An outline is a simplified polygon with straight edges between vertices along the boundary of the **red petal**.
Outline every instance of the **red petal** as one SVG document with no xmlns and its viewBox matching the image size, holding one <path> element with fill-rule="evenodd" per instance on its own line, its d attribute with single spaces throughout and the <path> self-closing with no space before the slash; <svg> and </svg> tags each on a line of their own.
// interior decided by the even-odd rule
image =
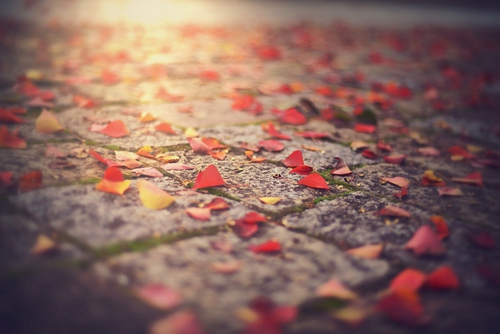
<svg viewBox="0 0 500 334">
<path fill-rule="evenodd" d="M 257 233 L 259 228 L 258 224 L 249 224 L 245 223 L 243 219 L 239 219 L 235 221 L 235 223 L 234 228 L 237 235 L 242 238 L 248 238 Z"/>
<path fill-rule="evenodd" d="M 249 224 L 254 224 L 267 221 L 267 218 L 254 211 L 248 213 L 242 218 L 241 218 L 244 223 Z"/>
<path fill-rule="evenodd" d="M 354 131 L 358 132 L 359 133 L 374 133 L 376 130 L 377 129 L 375 125 L 363 124 L 359 123 L 354 126 Z"/>
<path fill-rule="evenodd" d="M 176 134 L 175 130 L 172 127 L 169 123 L 161 123 L 157 125 L 156 124 L 155 128 L 158 132 L 159 131 L 172 134 Z"/>
<path fill-rule="evenodd" d="M 463 148 L 457 145 L 449 148 L 448 151 L 451 154 L 455 156 L 460 156 L 464 158 L 465 159 L 473 159 L 476 157 Z"/>
<path fill-rule="evenodd" d="M 287 140 L 291 140 L 291 137 L 276 130 L 273 123 L 269 121 L 267 124 L 263 124 L 261 125 L 262 129 L 272 136 L 273 137 L 280 139 Z"/>
<path fill-rule="evenodd" d="M 187 139 L 194 153 L 208 154 L 211 150 L 211 148 L 206 145 L 202 140 L 201 138 L 188 137 Z"/>
<path fill-rule="evenodd" d="M 395 206 L 389 205 L 386 206 L 379 211 L 375 213 L 375 215 L 384 216 L 390 216 L 397 217 L 410 218 L 411 214 L 407 211 L 401 208 Z"/>
<path fill-rule="evenodd" d="M 18 190 L 21 192 L 26 192 L 42 187 L 42 183 L 43 177 L 42 172 L 38 171 L 33 171 L 23 175 L 19 178 L 18 185 Z"/>
<path fill-rule="evenodd" d="M 296 167 L 304 164 L 302 153 L 300 150 L 295 150 L 297 151 L 294 151 L 284 160 L 281 162 L 287 167 Z"/>
<path fill-rule="evenodd" d="M 211 210 L 225 210 L 230 208 L 229 203 L 225 200 L 223 198 L 217 197 L 204 206 L 205 208 L 209 208 Z"/>
<path fill-rule="evenodd" d="M 290 108 L 282 112 L 282 113 L 279 118 L 279 122 L 282 123 L 294 125 L 301 125 L 306 123 L 307 121 L 306 117 L 299 111 L 298 110 L 294 108 Z"/>
<path fill-rule="evenodd" d="M 396 155 L 384 156 L 383 159 L 384 161 L 391 164 L 401 165 L 401 164 L 404 160 L 406 157 L 406 155 L 398 154 L 400 155 Z"/>
<path fill-rule="evenodd" d="M 205 170 L 199 173 L 191 190 L 193 190 L 210 187 L 219 186 L 225 185 L 225 182 L 217 169 L 214 165 L 209 165 Z"/>
<path fill-rule="evenodd" d="M 24 121 L 23 119 L 4 109 L 0 109 L 0 122 L 7 123 L 23 123 Z"/>
<path fill-rule="evenodd" d="M 449 236 L 449 232 L 447 224 L 445 220 L 442 216 L 436 215 L 435 216 L 431 216 L 430 219 L 433 223 L 436 229 L 437 234 L 440 239 L 444 239 Z"/>
<path fill-rule="evenodd" d="M 12 183 L 12 179 L 13 173 L 9 171 L 4 171 L 6 172 L 0 172 L 0 190 L 9 187 Z"/>
<path fill-rule="evenodd" d="M 362 156 L 368 159 L 376 159 L 377 157 L 377 156 L 373 151 L 369 149 L 365 149 L 364 151 L 363 149 Z"/>
<path fill-rule="evenodd" d="M 5 126 L 0 127 L 0 147 L 23 149 L 27 147 L 26 141 L 25 140 L 18 137 L 17 136 L 15 132 L 9 132 L 8 128 L 4 125 Z"/>
<path fill-rule="evenodd" d="M 89 154 L 91 155 L 99 161 L 110 167 L 122 166 L 122 164 L 116 162 L 110 159 L 102 157 L 100 154 L 93 150 L 89 149 Z"/>
<path fill-rule="evenodd" d="M 390 284 L 390 288 L 394 291 L 400 289 L 408 289 L 413 291 L 417 291 L 424 283 L 426 281 L 427 275 L 419 270 L 408 268 L 404 270 L 393 279 Z"/>
<path fill-rule="evenodd" d="M 319 189 L 323 189 L 328 190 L 330 189 L 328 185 L 321 175 L 317 174 L 311 174 L 298 181 L 298 185 L 303 185 L 309 187 Z"/>
<path fill-rule="evenodd" d="M 453 270 L 450 266 L 443 265 L 428 275 L 426 283 L 425 283 L 427 287 L 434 289 L 455 289 L 459 288 L 460 284 L 458 278 Z"/>
<path fill-rule="evenodd" d="M 295 135 L 305 138 L 314 139 L 322 139 L 326 138 L 329 139 L 333 139 L 332 135 L 330 133 L 322 132 L 307 131 L 303 132 L 296 132 Z"/>
<path fill-rule="evenodd" d="M 420 325 L 426 322 L 426 318 L 424 315 L 424 310 L 420 302 L 420 299 L 415 291 L 400 289 L 399 290 L 393 291 L 379 300 L 377 304 L 377 309 L 384 314 L 390 319 L 396 322 L 413 326 Z"/>
<path fill-rule="evenodd" d="M 119 182 L 124 181 L 124 177 L 121 171 L 116 167 L 110 167 L 106 169 L 106 170 L 103 178 L 109 181 L 114 182 Z"/>
<path fill-rule="evenodd" d="M 278 241 L 272 240 L 270 240 L 263 243 L 257 245 L 253 245 L 249 246 L 249 248 L 252 252 L 257 253 L 264 253 L 277 252 L 281 251 L 281 245 Z"/>
<path fill-rule="evenodd" d="M 450 180 L 457 182 L 475 185 L 479 186 L 483 186 L 484 185 L 483 182 L 482 174 L 479 172 L 474 172 L 470 174 L 469 174 L 462 178 L 453 178 Z"/>
<path fill-rule="evenodd" d="M 176 291 L 170 288 L 160 284 L 151 284 L 141 287 L 135 289 L 135 292 L 141 299 L 155 307 L 166 310 L 170 310 L 179 305 L 182 300 L 181 295 Z"/>
<path fill-rule="evenodd" d="M 285 147 L 282 143 L 276 140 L 261 140 L 257 145 L 258 147 L 263 148 L 268 151 L 271 152 L 275 152 L 282 151 Z"/>
<path fill-rule="evenodd" d="M 386 143 L 381 139 L 380 139 L 377 144 L 377 149 L 387 151 L 389 152 L 392 151 L 392 147 Z"/>
<path fill-rule="evenodd" d="M 495 239 L 487 232 L 485 231 L 481 231 L 476 233 L 472 233 L 468 235 L 469 240 L 479 247 L 486 249 L 495 249 L 496 247 L 496 243 Z"/>
<path fill-rule="evenodd" d="M 313 170 L 313 168 L 309 166 L 305 165 L 300 165 L 302 166 L 298 166 L 289 171 L 290 175 L 291 174 L 295 173 L 301 175 L 306 175 L 310 174 Z"/>
<path fill-rule="evenodd" d="M 424 225 L 417 230 L 413 236 L 408 242 L 405 247 L 405 249 L 411 249 L 417 255 L 427 254 L 436 255 L 440 255 L 446 252 L 445 248 L 442 244 L 440 239 L 430 226 Z"/>
<path fill-rule="evenodd" d="M 121 120 L 117 120 L 108 124 L 105 128 L 98 132 L 114 138 L 119 138 L 130 134 L 130 133 L 125 124 Z"/>
<path fill-rule="evenodd" d="M 402 188 L 400 192 L 398 192 L 394 193 L 394 196 L 401 199 L 405 196 L 408 195 L 408 189 L 404 187 L 405 188 Z"/>
</svg>

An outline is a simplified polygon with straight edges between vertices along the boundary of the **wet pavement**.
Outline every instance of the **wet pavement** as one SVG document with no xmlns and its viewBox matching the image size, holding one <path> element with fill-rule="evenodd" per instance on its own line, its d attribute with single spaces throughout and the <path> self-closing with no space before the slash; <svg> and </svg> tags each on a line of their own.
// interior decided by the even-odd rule
<svg viewBox="0 0 500 334">
<path fill-rule="evenodd" d="M 6 333 L 280 333 L 491 333 L 499 330 L 500 284 L 499 218 L 500 164 L 500 67 L 500 32 L 494 24 L 456 24 L 456 18 L 430 25 L 422 18 L 391 25 L 379 18 L 368 22 L 330 17 L 317 5 L 318 20 L 294 16 L 296 3 L 283 5 L 283 19 L 265 25 L 255 10 L 246 22 L 176 22 L 161 26 L 130 23 L 85 23 L 51 20 L 35 23 L 2 20 L 0 32 L 0 261 L 0 322 Z M 151 210 L 166 193 L 174 197 L 173 202 Z M 112 192 L 120 181 L 129 188 L 121 195 Z"/>
</svg>

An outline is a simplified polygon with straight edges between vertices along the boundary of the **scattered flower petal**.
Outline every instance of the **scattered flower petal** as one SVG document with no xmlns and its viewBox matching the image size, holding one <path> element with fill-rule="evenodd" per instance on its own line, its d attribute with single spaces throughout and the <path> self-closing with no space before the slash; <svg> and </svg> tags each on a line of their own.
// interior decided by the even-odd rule
<svg viewBox="0 0 500 334">
<path fill-rule="evenodd" d="M 465 195 L 459 188 L 447 187 L 439 187 L 437 189 L 439 196 L 465 196 Z"/>
<path fill-rule="evenodd" d="M 374 259 L 379 258 L 382 252 L 383 248 L 383 244 L 375 244 L 373 245 L 367 245 L 347 250 L 346 253 L 357 257 L 369 259 Z"/>
<path fill-rule="evenodd" d="M 400 217 L 405 218 L 410 218 L 411 214 L 407 211 L 401 208 L 395 206 L 389 205 L 387 205 L 379 211 L 375 213 L 375 215 L 384 216 Z"/>
<path fill-rule="evenodd" d="M 400 177 L 394 177 L 392 178 L 382 178 L 383 181 L 386 181 L 402 188 L 408 188 L 410 183 L 406 178 Z"/>
<path fill-rule="evenodd" d="M 435 270 L 429 274 L 425 283 L 425 286 L 434 289 L 438 290 L 447 289 L 458 289 L 460 285 L 458 278 L 455 273 L 451 267 L 447 265 L 443 265 Z"/>
<path fill-rule="evenodd" d="M 278 197 L 260 197 L 259 200 L 265 204 L 273 205 L 277 203 L 282 199 Z"/>
<path fill-rule="evenodd" d="M 157 284 L 153 283 L 140 287 L 134 289 L 135 294 L 141 299 L 152 306 L 164 310 L 170 310 L 178 306 L 182 302 L 182 298 L 180 294 L 175 290 L 166 286 L 161 284 Z"/>
<path fill-rule="evenodd" d="M 426 274 L 418 270 L 411 268 L 407 268 L 401 272 L 391 281 L 390 285 L 390 289 L 394 291 L 400 289 L 406 289 L 410 290 L 415 291 L 419 290 L 421 286 L 426 282 L 427 276 Z"/>
<path fill-rule="evenodd" d="M 119 120 L 117 120 L 107 124 L 107 126 L 99 132 L 105 135 L 115 138 L 119 138 L 130 134 L 130 133 L 123 121 Z"/>
<path fill-rule="evenodd" d="M 136 186 L 139 191 L 139 197 L 143 205 L 148 208 L 156 210 L 160 210 L 166 208 L 174 202 L 175 198 L 169 194 L 152 183 L 143 179 L 141 179 L 137 182 Z"/>
<path fill-rule="evenodd" d="M 60 131 L 64 129 L 59 122 L 59 121 L 54 114 L 45 109 L 43 109 L 41 113 L 35 122 L 35 127 L 38 132 L 45 134 L 49 134 L 54 133 Z"/>
<path fill-rule="evenodd" d="M 358 298 L 356 294 L 345 286 L 342 282 L 336 279 L 331 279 L 320 286 L 316 290 L 316 295 L 322 297 L 334 297 L 342 299 L 353 299 Z"/>
<path fill-rule="evenodd" d="M 330 190 L 329 186 L 328 185 L 321 175 L 317 174 L 311 174 L 298 181 L 298 184 L 313 188 L 319 189 Z"/>
<path fill-rule="evenodd" d="M 248 249 L 255 253 L 269 253 L 280 252 L 282 248 L 280 243 L 278 241 L 274 240 L 270 240 L 257 245 L 250 245 Z"/>
<path fill-rule="evenodd" d="M 191 189 L 195 190 L 203 188 L 218 186 L 222 186 L 226 184 L 219 172 L 215 166 L 211 164 L 205 170 L 200 172 L 197 177 L 193 186 Z"/>
<path fill-rule="evenodd" d="M 409 249 L 413 251 L 416 255 L 440 255 L 445 254 L 446 250 L 438 236 L 432 229 L 429 225 L 423 225 L 415 232 L 413 236 L 408 242 L 405 246 L 405 249 Z"/>
<path fill-rule="evenodd" d="M 287 167 L 296 167 L 304 164 L 302 153 L 300 150 L 295 150 L 297 151 L 294 151 L 285 159 L 281 162 Z"/>
<path fill-rule="evenodd" d="M 211 216 L 211 209 L 209 208 L 189 208 L 185 210 L 186 212 L 191 218 L 199 220 L 206 221 L 210 220 Z"/>
</svg>

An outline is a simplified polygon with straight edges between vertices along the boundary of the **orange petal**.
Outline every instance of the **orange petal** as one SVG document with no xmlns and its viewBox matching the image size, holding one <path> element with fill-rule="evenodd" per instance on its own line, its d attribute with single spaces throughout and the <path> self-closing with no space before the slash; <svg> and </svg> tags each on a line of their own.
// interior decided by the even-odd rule
<svg viewBox="0 0 500 334">
<path fill-rule="evenodd" d="M 34 245 L 31 250 L 32 253 L 38 255 L 47 254 L 57 250 L 58 247 L 56 243 L 51 239 L 44 235 L 39 235 Z"/>
<path fill-rule="evenodd" d="M 104 178 L 96 185 L 96 189 L 106 192 L 114 194 L 123 195 L 124 193 L 130 186 L 131 181 L 130 180 L 118 181 L 119 182 L 110 181 L 105 178 Z"/>
<path fill-rule="evenodd" d="M 383 208 L 374 215 L 385 216 L 390 216 L 397 217 L 410 218 L 411 214 L 407 211 L 401 208 L 395 206 L 389 205 L 387 205 L 387 206 Z"/>
<path fill-rule="evenodd" d="M 114 138 L 119 138 L 130 134 L 130 133 L 124 122 L 120 120 L 116 120 L 108 124 L 105 128 L 98 132 Z"/>
<path fill-rule="evenodd" d="M 143 123 L 148 122 L 150 122 L 156 120 L 156 116 L 155 116 L 148 112 L 142 112 L 139 118 L 139 122 Z"/>
<path fill-rule="evenodd" d="M 410 183 L 406 178 L 400 177 L 395 177 L 391 178 L 382 178 L 383 181 L 386 181 L 402 188 L 408 188 L 408 187 Z"/>
<path fill-rule="evenodd" d="M 35 122 L 35 127 L 37 131 L 41 133 L 48 134 L 56 132 L 63 130 L 63 128 L 59 122 L 59 121 L 52 112 L 50 112 L 47 110 L 43 109 L 41 113 Z"/>
<path fill-rule="evenodd" d="M 363 246 L 360 247 L 347 250 L 346 253 L 355 256 L 368 259 L 375 259 L 379 257 L 383 249 L 383 244 L 377 244 L 373 245 L 369 245 Z"/>
<path fill-rule="evenodd" d="M 206 221 L 210 220 L 211 216 L 211 212 L 210 208 L 188 208 L 187 210 L 186 208 L 186 213 L 192 218 L 199 220 Z"/>
<path fill-rule="evenodd" d="M 346 287 L 339 281 L 335 279 L 331 279 L 317 288 L 316 290 L 316 294 L 321 297 L 336 297 L 342 299 L 353 299 L 357 298 L 357 294 L 352 291 Z"/>
<path fill-rule="evenodd" d="M 139 191 L 139 196 L 142 203 L 145 207 L 156 210 L 160 210 L 165 208 L 174 202 L 175 198 L 163 190 L 159 188 L 152 183 L 148 181 L 142 179 L 137 182 L 136 186 Z"/>
</svg>

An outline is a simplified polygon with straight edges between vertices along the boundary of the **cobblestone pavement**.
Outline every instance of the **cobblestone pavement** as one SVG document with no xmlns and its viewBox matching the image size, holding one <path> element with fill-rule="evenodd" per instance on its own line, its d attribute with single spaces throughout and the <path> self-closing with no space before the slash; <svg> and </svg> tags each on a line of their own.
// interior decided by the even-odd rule
<svg viewBox="0 0 500 334">
<path fill-rule="evenodd" d="M 500 32 L 494 28 L 413 25 L 392 27 L 345 22 L 247 26 L 186 24 L 163 26 L 64 24 L 53 21 L 40 25 L 3 20 L 0 26 L 0 241 L 0 323 L 4 333 L 413 333 L 491 333 L 500 330 L 500 251 L 499 200 L 500 192 L 500 68 Z M 113 194 L 119 182 L 127 189 L 122 195 Z M 302 165 L 299 175 L 291 168 Z"/>
</svg>

